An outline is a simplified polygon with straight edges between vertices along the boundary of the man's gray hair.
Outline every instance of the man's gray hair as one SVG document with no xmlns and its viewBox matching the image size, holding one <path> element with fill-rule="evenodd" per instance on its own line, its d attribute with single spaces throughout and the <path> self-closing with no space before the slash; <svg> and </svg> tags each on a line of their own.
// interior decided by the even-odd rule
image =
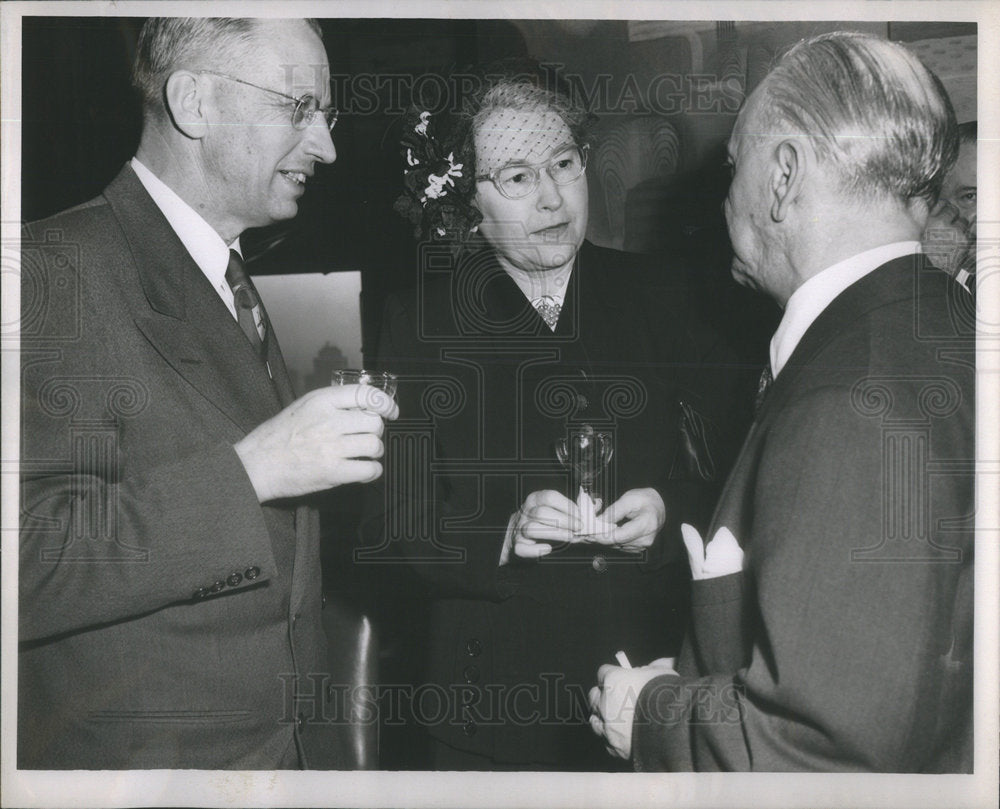
<svg viewBox="0 0 1000 809">
<path fill-rule="evenodd" d="M 784 54 L 761 84 L 763 103 L 759 112 L 769 124 L 787 127 L 810 137 L 819 159 L 834 166 L 845 192 L 859 198 L 887 195 L 905 201 L 921 199 L 933 206 L 939 194 L 945 176 L 958 155 L 958 135 L 953 108 L 939 80 L 914 54 L 901 45 L 868 34 L 836 32 L 801 41 Z"/>
<path fill-rule="evenodd" d="M 141 94 L 144 107 L 160 110 L 164 107 L 163 94 L 167 79 L 174 71 L 181 69 L 217 69 L 230 73 L 253 58 L 254 49 L 259 43 L 258 24 L 262 21 L 255 18 L 203 18 L 155 17 L 147 19 L 139 33 L 132 75 L 132 84 Z M 322 32 L 316 19 L 304 20 L 321 39 Z"/>
</svg>

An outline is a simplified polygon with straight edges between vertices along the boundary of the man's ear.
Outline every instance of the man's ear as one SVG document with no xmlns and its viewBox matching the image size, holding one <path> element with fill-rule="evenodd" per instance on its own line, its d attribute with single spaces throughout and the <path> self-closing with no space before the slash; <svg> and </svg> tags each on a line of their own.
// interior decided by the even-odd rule
<svg viewBox="0 0 1000 809">
<path fill-rule="evenodd" d="M 173 72 L 167 79 L 165 91 L 165 101 L 168 112 L 175 127 L 186 136 L 193 139 L 202 139 L 208 132 L 207 103 L 203 86 L 197 74 L 184 70 Z"/>
<path fill-rule="evenodd" d="M 808 157 L 803 143 L 797 139 L 788 139 L 780 142 L 774 150 L 770 189 L 772 200 L 770 212 L 771 218 L 777 222 L 784 221 L 792 204 L 801 192 L 807 166 Z"/>
</svg>

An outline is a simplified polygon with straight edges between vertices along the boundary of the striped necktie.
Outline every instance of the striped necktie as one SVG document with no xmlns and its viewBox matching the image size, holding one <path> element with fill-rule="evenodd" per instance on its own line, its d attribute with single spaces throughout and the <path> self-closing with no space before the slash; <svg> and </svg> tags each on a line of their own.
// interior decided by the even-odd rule
<svg viewBox="0 0 1000 809">
<path fill-rule="evenodd" d="M 262 361 L 266 360 L 268 329 L 266 313 L 257 291 L 245 270 L 242 258 L 235 250 L 230 250 L 230 257 L 225 277 L 233 292 L 238 324 Z"/>
</svg>

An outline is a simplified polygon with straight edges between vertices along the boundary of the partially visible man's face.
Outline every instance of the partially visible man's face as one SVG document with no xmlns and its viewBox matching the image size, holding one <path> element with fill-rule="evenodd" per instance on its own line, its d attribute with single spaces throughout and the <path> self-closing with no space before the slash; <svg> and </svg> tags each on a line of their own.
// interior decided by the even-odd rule
<svg viewBox="0 0 1000 809">
<path fill-rule="evenodd" d="M 778 268 L 772 260 L 771 230 L 767 226 L 770 215 L 770 196 L 768 190 L 768 145 L 774 143 L 774 138 L 757 124 L 756 110 L 759 106 L 759 97 L 755 92 L 750 98 L 738 119 L 727 146 L 728 159 L 734 171 L 728 195 L 724 204 L 724 211 L 733 252 L 732 275 L 739 283 L 774 295 L 772 277 Z"/>
<path fill-rule="evenodd" d="M 953 274 L 958 270 L 976 237 L 977 183 L 977 146 L 975 142 L 961 142 L 958 160 L 945 178 L 940 197 L 928 220 L 922 239 L 924 252 L 931 258 L 935 265 Z"/>
<path fill-rule="evenodd" d="M 337 154 L 322 114 L 316 114 L 310 126 L 297 131 L 291 124 L 293 101 L 218 77 L 215 96 L 222 119 L 217 131 L 205 140 L 205 185 L 209 190 L 213 217 L 235 232 L 222 234 L 228 240 L 247 228 L 265 225 L 295 217 L 307 177 L 312 176 L 317 163 L 333 163 Z M 330 103 L 329 70 L 324 44 L 304 21 L 297 20 L 262 21 L 250 68 L 235 68 L 226 71 L 248 82 L 292 96 L 315 94 L 324 106 Z"/>
</svg>

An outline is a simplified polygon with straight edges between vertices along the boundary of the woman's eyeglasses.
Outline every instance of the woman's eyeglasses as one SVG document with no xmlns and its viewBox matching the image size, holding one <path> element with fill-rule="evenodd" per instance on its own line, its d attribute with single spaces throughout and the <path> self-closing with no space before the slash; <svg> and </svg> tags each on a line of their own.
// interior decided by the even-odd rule
<svg viewBox="0 0 1000 809">
<path fill-rule="evenodd" d="M 546 172 L 556 185 L 567 185 L 578 179 L 586 170 L 588 147 L 572 144 L 561 150 L 548 160 L 542 163 L 509 164 L 486 174 L 477 175 L 476 179 L 481 181 L 490 180 L 500 193 L 509 199 L 520 199 L 532 194 L 539 185 L 542 170 Z"/>
</svg>

